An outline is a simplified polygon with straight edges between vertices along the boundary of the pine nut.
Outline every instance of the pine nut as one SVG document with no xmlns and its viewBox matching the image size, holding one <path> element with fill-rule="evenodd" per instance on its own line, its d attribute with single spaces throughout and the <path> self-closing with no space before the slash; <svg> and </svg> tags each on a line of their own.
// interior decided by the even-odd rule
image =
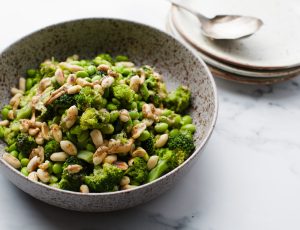
<svg viewBox="0 0 300 230">
<path fill-rule="evenodd" d="M 145 123 L 147 127 L 151 126 L 154 122 L 154 120 L 146 118 L 145 117 L 142 121 L 142 123 Z"/>
<path fill-rule="evenodd" d="M 131 185 L 127 184 L 127 185 L 122 186 L 122 190 L 126 190 L 133 189 L 139 186 L 134 185 Z"/>
<path fill-rule="evenodd" d="M 77 82 L 76 81 L 77 78 L 75 74 L 70 74 L 67 79 L 67 84 L 69 85 L 73 85 Z"/>
<path fill-rule="evenodd" d="M 17 169 L 21 167 L 21 164 L 19 160 L 15 157 L 10 154 L 6 153 L 4 153 L 3 156 L 3 158 L 8 164 Z"/>
<path fill-rule="evenodd" d="M 60 146 L 63 151 L 70 155 L 77 155 L 77 149 L 75 145 L 71 142 L 67 140 L 62 140 L 64 141 L 60 141 Z"/>
<path fill-rule="evenodd" d="M 59 66 L 64 69 L 66 69 L 74 73 L 75 72 L 79 71 L 84 70 L 84 68 L 80 66 L 71 64 L 67 62 L 62 62 L 58 64 L 60 65 Z"/>
<path fill-rule="evenodd" d="M 71 87 L 67 89 L 67 94 L 74 94 L 79 93 L 82 87 L 83 86 L 77 85 L 73 85 L 75 86 L 71 86 Z"/>
<path fill-rule="evenodd" d="M 125 171 L 126 170 L 128 169 L 128 164 L 125 162 L 119 161 L 117 161 L 112 164 L 114 165 L 120 169 Z"/>
<path fill-rule="evenodd" d="M 38 167 L 43 170 L 47 170 L 49 167 L 49 161 L 48 160 L 46 161 L 45 162 L 40 164 Z"/>
<path fill-rule="evenodd" d="M 93 155 L 93 164 L 95 165 L 99 165 L 104 159 L 107 155 L 107 150 L 109 149 L 105 146 L 100 146 Z"/>
<path fill-rule="evenodd" d="M 80 192 L 83 193 L 89 193 L 89 187 L 86 185 L 84 184 L 80 186 Z"/>
<path fill-rule="evenodd" d="M 126 61 L 122 61 L 120 62 L 116 62 L 115 64 L 116 66 L 120 66 L 123 67 L 121 66 L 128 68 L 134 67 L 134 63 Z"/>
<path fill-rule="evenodd" d="M 156 155 L 152 155 L 149 159 L 147 163 L 147 167 L 150 171 L 152 169 L 157 165 L 159 157 Z"/>
<path fill-rule="evenodd" d="M 23 119 L 21 120 L 20 131 L 24 133 L 27 132 L 28 132 L 29 129 L 32 124 L 33 123 L 29 120 L 27 119 Z"/>
<path fill-rule="evenodd" d="M 38 179 L 37 172 L 33 171 L 34 172 L 30 172 L 28 176 L 28 179 L 32 181 L 36 181 L 37 183 Z"/>
<path fill-rule="evenodd" d="M 34 156 L 29 162 L 27 166 L 27 168 L 28 172 L 32 172 L 33 171 L 37 168 L 40 163 L 40 158 L 38 156 Z"/>
<path fill-rule="evenodd" d="M 37 171 L 37 175 L 40 180 L 45 183 L 49 182 L 50 178 L 50 176 L 48 172 L 41 169 L 38 169 Z"/>
<path fill-rule="evenodd" d="M 19 79 L 19 89 L 24 92 L 26 89 L 26 79 L 22 77 Z"/>
<path fill-rule="evenodd" d="M 103 144 L 103 138 L 102 134 L 100 130 L 95 129 L 91 131 L 90 134 L 91 137 L 93 142 L 97 149 L 99 147 Z"/>
<path fill-rule="evenodd" d="M 51 79 L 52 78 L 45 78 L 41 80 L 39 84 L 38 92 L 40 93 L 44 92 L 44 90 L 52 84 Z"/>
<path fill-rule="evenodd" d="M 86 80 L 82 78 L 77 78 L 76 83 L 80 86 L 82 87 L 87 86 L 93 86 L 93 83 L 89 82 Z"/>
<path fill-rule="evenodd" d="M 43 122 L 41 128 L 41 133 L 43 138 L 47 140 L 49 140 L 50 139 L 49 130 L 48 126 L 46 122 Z"/>
<path fill-rule="evenodd" d="M 51 161 L 58 162 L 63 162 L 67 159 L 69 155 L 67 153 L 63 152 L 54 152 L 56 153 L 52 153 L 50 157 Z"/>
<path fill-rule="evenodd" d="M 39 128 L 41 128 L 43 123 L 39 121 L 35 121 L 34 123 L 34 127 L 35 126 Z M 29 121 L 30 121 L 30 120 L 29 119 Z"/>
<path fill-rule="evenodd" d="M 67 169 L 67 170 L 70 174 L 74 174 L 77 173 L 82 170 L 83 167 L 82 166 L 77 164 L 72 164 L 74 165 L 68 165 L 66 169 Z"/>
<path fill-rule="evenodd" d="M 107 72 L 110 68 L 110 66 L 105 64 L 100 64 L 97 68 L 97 70 L 104 71 L 102 72 Z"/>
<path fill-rule="evenodd" d="M 101 85 L 97 84 L 96 84 L 93 86 L 94 90 L 98 92 L 102 95 L 104 94 L 104 91 Z"/>
<path fill-rule="evenodd" d="M 132 129 L 132 138 L 137 139 L 147 127 L 146 124 L 141 122 L 141 123 L 136 124 Z"/>
<path fill-rule="evenodd" d="M 40 163 L 42 163 L 43 162 L 45 158 L 44 149 L 42 146 L 38 146 L 37 148 L 32 149 L 32 150 L 29 156 L 29 159 L 31 159 L 35 156 L 38 156 L 40 159 Z"/>
<path fill-rule="evenodd" d="M 8 113 L 8 118 L 9 120 L 13 120 L 14 118 L 14 111 L 12 110 L 11 109 Z"/>
<path fill-rule="evenodd" d="M 168 140 L 168 134 L 162 134 L 157 140 L 155 144 L 155 147 L 160 148 L 164 146 L 166 144 Z"/>
<path fill-rule="evenodd" d="M 133 166 L 134 158 L 132 158 L 128 160 L 128 164 L 129 166 Z"/>
<path fill-rule="evenodd" d="M 139 90 L 140 80 L 139 76 L 135 75 L 136 76 L 132 76 L 130 80 L 130 88 L 136 92 Z"/>
<path fill-rule="evenodd" d="M 143 148 L 139 147 L 134 151 L 133 151 L 131 155 L 133 156 L 131 157 L 144 157 L 147 153 Z"/>
<path fill-rule="evenodd" d="M 117 156 L 115 155 L 109 155 L 104 158 L 103 162 L 106 163 L 112 164 L 117 161 Z"/>
<path fill-rule="evenodd" d="M 63 85 L 65 81 L 65 79 L 64 74 L 62 70 L 58 68 L 55 72 L 55 78 L 59 85 Z"/>
<path fill-rule="evenodd" d="M 51 132 L 54 139 L 58 142 L 60 142 L 62 139 L 62 132 L 60 128 L 57 124 L 53 124 L 52 126 L 51 124 Z"/>
<path fill-rule="evenodd" d="M 41 132 L 39 132 L 36 137 L 35 140 L 38 145 L 43 145 L 44 143 L 44 138 L 42 136 Z"/>
<path fill-rule="evenodd" d="M 76 106 L 74 105 L 72 106 L 67 110 L 66 115 L 67 113 L 65 120 L 65 125 L 67 129 L 71 128 L 75 123 L 77 119 L 78 115 L 78 110 Z"/>
<path fill-rule="evenodd" d="M 14 87 L 12 88 L 11 89 L 11 94 L 14 95 L 19 94 L 17 93 L 21 94 L 25 93 L 21 90 Z"/>
<path fill-rule="evenodd" d="M 128 185 L 130 182 L 130 178 L 127 176 L 123 176 L 120 182 L 120 185 L 123 186 Z"/>
<path fill-rule="evenodd" d="M 31 136 L 35 136 L 39 133 L 40 129 L 38 128 L 31 128 L 28 130 L 28 134 Z"/>
<path fill-rule="evenodd" d="M 20 93 L 18 93 L 14 95 L 10 100 L 10 105 L 14 105 L 14 104 L 19 102 L 21 97 L 22 97 L 22 94 Z"/>
<path fill-rule="evenodd" d="M 119 72 L 118 74 L 117 72 L 110 69 L 107 71 L 108 76 L 110 76 L 114 78 L 117 78 L 119 76 Z"/>
<path fill-rule="evenodd" d="M 129 121 L 130 117 L 128 110 L 124 109 L 123 108 L 120 112 L 120 114 L 119 118 L 122 122 L 126 122 Z"/>
<path fill-rule="evenodd" d="M 8 126 L 9 125 L 9 121 L 7 120 L 3 120 L 1 121 L 0 122 L 0 126 Z"/>
<path fill-rule="evenodd" d="M 101 84 L 102 88 L 106 89 L 104 88 L 109 88 L 113 83 L 114 82 L 114 78 L 110 76 L 105 76 L 102 80 Z"/>
</svg>

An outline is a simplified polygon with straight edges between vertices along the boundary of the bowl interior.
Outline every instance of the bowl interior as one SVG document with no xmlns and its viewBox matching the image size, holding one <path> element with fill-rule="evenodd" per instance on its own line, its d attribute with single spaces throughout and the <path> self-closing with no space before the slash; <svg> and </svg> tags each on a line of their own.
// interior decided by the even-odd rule
<svg viewBox="0 0 300 230">
<path fill-rule="evenodd" d="M 205 64 L 201 61 L 188 49 L 172 37 L 158 30 L 144 25 L 123 20 L 94 18 L 90 19 L 84 19 L 62 23 L 51 26 L 29 35 L 10 46 L 0 56 L 0 92 L 1 100 L 0 109 L 5 104 L 9 102 L 10 96 L 10 88 L 17 85 L 18 78 L 25 75 L 26 69 L 35 67 L 46 59 L 54 57 L 60 61 L 73 54 L 77 54 L 82 58 L 91 58 L 100 53 L 108 53 L 112 55 L 126 55 L 135 63 L 139 65 L 148 65 L 155 66 L 156 70 L 162 74 L 167 84 L 167 89 L 172 89 L 181 84 L 188 86 L 192 93 L 192 108 L 186 113 L 190 113 L 197 127 L 195 138 L 197 148 L 194 154 L 190 157 L 188 161 L 194 158 L 207 140 L 210 135 L 215 123 L 217 112 L 216 91 L 214 82 L 210 73 Z M 31 186 L 23 185 L 26 182 L 12 174 L 8 177 L 22 189 L 42 200 L 44 194 L 29 192 Z M 105 208 L 102 203 L 102 208 L 97 206 L 93 208 L 87 206 L 86 209 L 81 209 L 77 206 L 72 209 L 80 210 L 112 210 L 117 208 Z M 141 200 L 146 200 L 152 198 L 157 194 L 161 193 L 165 189 L 160 189 L 154 192 L 153 188 L 149 188 L 153 194 L 145 197 Z M 124 208 L 137 203 L 137 202 L 121 206 Z M 1 141 L 0 149 L 4 148 L 5 144 Z M 0 156 L 4 153 L 0 150 Z M 54 200 L 51 204 L 56 204 Z M 169 186 L 166 182 L 165 187 Z M 66 209 L 70 206 L 64 206 Z M 160 186 L 164 186 L 162 182 Z"/>
</svg>

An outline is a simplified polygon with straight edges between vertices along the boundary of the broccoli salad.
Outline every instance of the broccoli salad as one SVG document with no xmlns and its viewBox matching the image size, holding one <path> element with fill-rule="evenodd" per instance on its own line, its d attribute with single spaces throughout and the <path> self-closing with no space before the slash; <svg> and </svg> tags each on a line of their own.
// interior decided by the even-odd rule
<svg viewBox="0 0 300 230">
<path fill-rule="evenodd" d="M 91 60 L 79 59 L 78 55 L 74 55 L 61 62 L 53 58 L 45 61 L 36 69 L 28 69 L 25 77 L 20 77 L 18 88 L 11 88 L 12 97 L 9 103 L 2 108 L 2 119 L 0 123 L 0 136 L 7 144 L 6 151 L 3 155 L 3 159 L 9 164 L 31 180 L 40 182 L 56 188 L 84 193 L 95 192 L 106 192 L 130 189 L 153 181 L 172 170 L 184 162 L 191 154 L 195 147 L 193 139 L 193 135 L 196 129 L 191 117 L 185 114 L 190 104 L 191 93 L 186 86 L 180 86 L 175 90 L 168 93 L 162 77 L 154 68 L 147 65 L 137 66 L 125 56 L 117 56 L 113 58 L 107 54 L 100 54 Z"/>
</svg>

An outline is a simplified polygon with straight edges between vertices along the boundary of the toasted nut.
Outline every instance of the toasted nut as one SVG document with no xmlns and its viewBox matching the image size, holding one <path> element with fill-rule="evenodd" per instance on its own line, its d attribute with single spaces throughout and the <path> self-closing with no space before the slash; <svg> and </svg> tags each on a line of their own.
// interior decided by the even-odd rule
<svg viewBox="0 0 300 230">
<path fill-rule="evenodd" d="M 110 140 L 108 146 L 109 146 L 108 153 L 108 154 L 123 153 L 128 153 L 132 148 L 132 144 L 133 146 L 134 140 L 131 138 L 130 138 L 127 143 L 123 144 L 120 143 L 120 141 L 117 141 L 113 139 Z"/>
<path fill-rule="evenodd" d="M 52 84 L 51 79 L 52 78 L 44 78 L 40 81 L 38 91 L 39 95 L 40 94 L 44 92 L 44 90 Z"/>
<path fill-rule="evenodd" d="M 74 72 L 78 72 L 79 71 L 84 70 L 84 68 L 80 66 L 71 64 L 66 62 L 62 62 L 58 64 L 60 65 L 59 66 L 64 69 L 68 69 L 70 71 L 74 73 Z"/>
<path fill-rule="evenodd" d="M 76 81 L 77 78 L 75 74 L 70 74 L 67 79 L 67 84 L 69 85 L 73 85 L 77 82 Z"/>
<path fill-rule="evenodd" d="M 38 128 L 29 128 L 28 133 L 30 136 L 35 136 L 39 133 L 40 129 Z"/>
<path fill-rule="evenodd" d="M 146 118 L 145 117 L 142 121 L 142 123 L 145 123 L 147 127 L 151 126 L 154 122 L 154 120 Z"/>
<path fill-rule="evenodd" d="M 90 134 L 91 137 L 94 144 L 95 144 L 96 148 L 100 147 L 103 143 L 103 138 L 102 134 L 100 130 L 95 129 L 91 131 Z"/>
<path fill-rule="evenodd" d="M 22 77 L 19 79 L 19 89 L 24 92 L 26 89 L 26 79 Z"/>
<path fill-rule="evenodd" d="M 14 95 L 19 94 L 17 93 L 21 94 L 25 93 L 21 90 L 14 87 L 12 88 L 11 89 L 11 94 Z"/>
<path fill-rule="evenodd" d="M 72 106 L 67 110 L 65 120 L 65 125 L 67 129 L 71 128 L 75 123 L 77 119 L 78 115 L 78 110 L 76 106 L 74 105 Z"/>
<path fill-rule="evenodd" d="M 119 118 L 122 122 L 126 122 L 129 121 L 130 117 L 128 110 L 124 109 L 123 108 L 120 112 L 120 114 Z"/>
<path fill-rule="evenodd" d="M 123 176 L 120 182 L 120 185 L 123 186 L 128 185 L 130 182 L 130 178 L 127 176 Z"/>
<path fill-rule="evenodd" d="M 94 90 L 98 92 L 102 95 L 104 94 L 104 91 L 101 85 L 97 84 L 96 84 L 93 86 Z"/>
<path fill-rule="evenodd" d="M 112 164 L 117 161 L 117 156 L 115 155 L 109 155 L 104 158 L 103 162 L 106 163 Z"/>
<path fill-rule="evenodd" d="M 40 158 L 40 162 L 41 164 L 44 160 L 45 156 L 44 152 L 44 148 L 42 146 L 38 146 L 37 148 L 32 149 L 32 150 L 29 156 L 29 159 L 31 159 L 35 156 L 38 156 Z"/>
<path fill-rule="evenodd" d="M 10 154 L 6 153 L 4 153 L 3 156 L 3 158 L 8 164 L 17 169 L 21 167 L 21 164 L 19 160 L 15 157 Z"/>
<path fill-rule="evenodd" d="M 62 132 L 59 126 L 60 125 L 54 124 L 52 125 L 51 126 L 51 132 L 54 139 L 58 142 L 60 142 L 62 139 Z"/>
<path fill-rule="evenodd" d="M 107 71 L 108 76 L 110 76 L 116 78 L 120 75 L 117 73 L 117 72 L 110 69 Z"/>
<path fill-rule="evenodd" d="M 36 137 L 35 140 L 38 145 L 43 145 L 44 143 L 44 138 L 42 136 L 41 132 L 39 132 Z"/>
<path fill-rule="evenodd" d="M 132 76 L 130 80 L 130 88 L 136 92 L 139 90 L 140 83 L 140 79 L 138 75 L 134 75 L 136 76 Z"/>
<path fill-rule="evenodd" d="M 127 184 L 127 185 L 122 186 L 122 190 L 126 190 L 133 189 L 139 186 L 134 185 L 131 185 Z"/>
<path fill-rule="evenodd" d="M 7 120 L 2 120 L 4 121 L 0 121 L 0 126 L 8 126 L 9 125 L 9 121 Z"/>
<path fill-rule="evenodd" d="M 86 80 L 82 78 L 77 78 L 76 83 L 80 86 L 84 87 L 85 86 L 93 86 L 93 83 L 89 82 Z"/>
<path fill-rule="evenodd" d="M 133 165 L 134 159 L 135 158 L 132 158 L 128 160 L 128 165 L 131 166 Z"/>
<path fill-rule="evenodd" d="M 63 71 L 59 68 L 55 71 L 55 79 L 59 85 L 63 85 L 65 81 L 65 79 Z"/>
<path fill-rule="evenodd" d="M 42 127 L 43 122 L 37 121 L 35 121 L 33 125 L 34 126 L 39 128 L 43 128 Z"/>
<path fill-rule="evenodd" d="M 145 123 L 142 122 L 137 124 L 132 128 L 132 138 L 137 139 L 147 127 Z"/>
<path fill-rule="evenodd" d="M 102 80 L 101 84 L 102 88 L 106 89 L 104 88 L 109 88 L 113 83 L 114 82 L 114 78 L 110 76 L 105 76 Z"/>
<path fill-rule="evenodd" d="M 15 103 L 19 103 L 20 99 L 22 96 L 22 94 L 20 93 L 18 93 L 14 95 L 10 100 L 10 105 L 14 105 Z"/>
<path fill-rule="evenodd" d="M 89 193 L 89 187 L 86 185 L 84 184 L 80 186 L 80 192 L 83 193 Z"/>
<path fill-rule="evenodd" d="M 168 140 L 168 134 L 162 134 L 157 140 L 155 144 L 155 147 L 160 148 L 164 146 L 166 144 Z"/>
<path fill-rule="evenodd" d="M 62 140 L 64 141 L 60 141 L 60 146 L 63 151 L 70 155 L 77 155 L 77 149 L 75 145 L 70 141 L 66 140 Z"/>
<path fill-rule="evenodd" d="M 131 157 L 144 157 L 147 153 L 142 147 L 138 147 L 135 151 L 133 151 L 131 155 L 133 156 Z"/>
<path fill-rule="evenodd" d="M 120 62 L 116 62 L 115 65 L 117 66 L 121 66 L 129 68 L 134 67 L 134 63 L 126 61 L 122 61 Z"/>
<path fill-rule="evenodd" d="M 93 155 L 93 164 L 95 165 L 99 165 L 104 159 L 107 155 L 107 153 L 108 147 L 104 146 L 100 146 L 95 152 Z"/>
<path fill-rule="evenodd" d="M 83 86 L 77 85 L 73 85 L 75 86 L 71 86 L 71 87 L 67 89 L 67 94 L 74 94 L 79 93 L 82 87 Z"/>
<path fill-rule="evenodd" d="M 40 164 L 38 167 L 43 170 L 47 170 L 49 167 L 49 163 L 50 163 L 48 160 L 46 161 L 45 162 Z"/>
<path fill-rule="evenodd" d="M 8 113 L 8 118 L 9 120 L 13 120 L 14 118 L 14 111 L 12 110 L 11 109 Z"/>
<path fill-rule="evenodd" d="M 157 165 L 159 157 L 156 155 L 152 155 L 149 159 L 147 163 L 147 167 L 150 171 L 152 169 Z"/>
<path fill-rule="evenodd" d="M 25 119 L 20 120 L 21 123 L 20 127 L 20 131 L 24 133 L 24 132 L 28 132 L 29 129 L 32 124 L 31 120 Z"/>
<path fill-rule="evenodd" d="M 37 175 L 40 180 L 45 183 L 49 182 L 50 178 L 50 176 L 48 172 L 41 169 L 38 169 L 37 171 Z"/>
<path fill-rule="evenodd" d="M 27 168 L 28 172 L 32 172 L 33 171 L 37 168 L 40 163 L 41 162 L 39 157 L 38 156 L 34 156 L 29 162 L 27 166 Z"/>
<path fill-rule="evenodd" d="M 50 139 L 49 128 L 46 122 L 43 122 L 41 128 L 41 134 L 44 139 L 48 140 Z"/>
<path fill-rule="evenodd" d="M 125 171 L 126 170 L 128 169 L 128 164 L 125 162 L 119 161 L 117 161 L 112 164 L 114 165 L 120 169 Z"/>
<path fill-rule="evenodd" d="M 52 153 L 50 157 L 50 160 L 56 162 L 63 162 L 67 159 L 69 155 L 67 153 L 63 152 L 54 152 L 56 153 Z"/>
<path fill-rule="evenodd" d="M 34 181 L 36 181 L 37 183 L 38 179 L 37 172 L 33 171 L 34 172 L 30 172 L 28 176 L 28 179 Z"/>
<path fill-rule="evenodd" d="M 100 64 L 97 68 L 97 70 L 104 71 L 102 72 L 107 72 L 110 68 L 110 66 L 105 64 Z"/>
<path fill-rule="evenodd" d="M 74 165 L 69 165 L 67 166 L 67 170 L 70 174 L 74 174 L 77 173 L 82 170 L 83 167 L 82 166 L 77 164 L 72 164 Z"/>
</svg>

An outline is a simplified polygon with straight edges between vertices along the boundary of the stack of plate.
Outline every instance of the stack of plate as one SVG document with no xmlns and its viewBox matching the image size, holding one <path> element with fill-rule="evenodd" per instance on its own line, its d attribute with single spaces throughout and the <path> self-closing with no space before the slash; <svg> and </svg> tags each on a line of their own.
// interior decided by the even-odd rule
<svg viewBox="0 0 300 230">
<path fill-rule="evenodd" d="M 264 21 L 264 26 L 255 34 L 247 38 L 236 40 L 212 40 L 202 35 L 200 28 L 201 25 L 197 18 L 188 12 L 173 6 L 170 11 L 167 22 L 167 30 L 175 37 L 187 45 L 195 49 L 199 55 L 208 65 L 214 75 L 223 78 L 243 83 L 262 84 L 270 84 L 290 79 L 300 74 L 300 32 L 299 28 L 300 20 L 300 4 L 295 0 L 244 0 L 242 3 L 241 0 L 186 0 L 182 3 L 208 16 L 213 16 L 217 14 L 239 14 L 258 17 Z"/>
</svg>

